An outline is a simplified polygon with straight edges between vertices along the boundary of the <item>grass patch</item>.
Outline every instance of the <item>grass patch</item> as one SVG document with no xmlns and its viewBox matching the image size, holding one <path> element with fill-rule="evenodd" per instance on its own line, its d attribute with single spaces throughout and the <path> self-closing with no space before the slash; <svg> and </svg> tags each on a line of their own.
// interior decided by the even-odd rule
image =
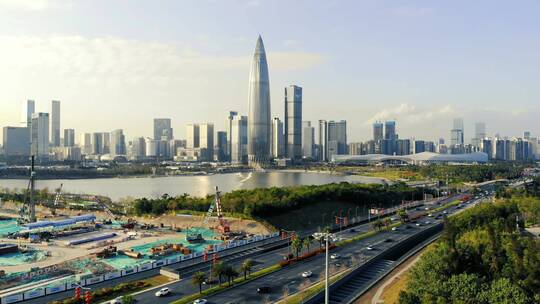
<svg viewBox="0 0 540 304">
<path fill-rule="evenodd" d="M 245 280 L 243 276 L 235 279 L 230 286 L 226 283 L 220 286 L 215 286 L 208 289 L 204 290 L 200 294 L 198 293 L 190 295 L 176 301 L 172 302 L 172 304 L 186 304 L 191 303 L 197 299 L 214 294 L 218 292 L 229 288 L 241 283 L 247 282 L 276 271 L 282 268 L 278 265 L 274 265 L 269 267 L 262 269 L 253 273 Z"/>
</svg>

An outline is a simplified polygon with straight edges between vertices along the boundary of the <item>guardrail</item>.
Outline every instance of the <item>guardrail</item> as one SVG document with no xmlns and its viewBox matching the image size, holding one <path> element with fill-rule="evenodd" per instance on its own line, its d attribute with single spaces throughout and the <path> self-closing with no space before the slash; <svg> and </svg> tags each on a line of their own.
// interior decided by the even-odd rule
<svg viewBox="0 0 540 304">
<path fill-rule="evenodd" d="M 74 275 L 70 278 L 57 279 L 57 278 L 30 286 L 26 288 L 22 287 L 17 290 L 8 292 L 0 295 L 0 304 L 6 304 L 15 303 L 65 291 L 74 289 L 78 286 L 86 286 L 135 274 L 159 268 L 168 265 L 177 264 L 190 261 L 203 255 L 202 251 L 196 253 L 183 256 L 178 256 L 167 258 L 160 260 L 151 260 L 146 263 L 103 274 L 88 276 Z M 214 245 L 214 249 L 209 251 L 208 254 L 212 254 L 251 244 L 270 239 L 280 237 L 278 232 L 268 235 L 258 235 L 246 240 L 240 240 L 224 245 Z"/>
</svg>

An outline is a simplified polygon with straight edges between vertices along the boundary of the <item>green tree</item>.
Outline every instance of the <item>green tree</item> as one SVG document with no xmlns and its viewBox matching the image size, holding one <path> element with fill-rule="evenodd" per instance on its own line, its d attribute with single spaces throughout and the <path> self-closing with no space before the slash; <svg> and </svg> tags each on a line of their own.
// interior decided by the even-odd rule
<svg viewBox="0 0 540 304">
<path fill-rule="evenodd" d="M 297 257 L 298 259 L 299 253 L 302 249 L 303 245 L 303 242 L 301 238 L 296 235 L 291 243 L 292 250 L 293 249 L 296 253 L 296 259 Z"/>
<path fill-rule="evenodd" d="M 198 285 L 199 289 L 199 293 L 202 293 L 202 285 L 206 280 L 206 275 L 204 272 L 198 271 L 199 272 L 195 272 L 192 277 L 192 282 L 194 285 Z"/>
<path fill-rule="evenodd" d="M 212 275 L 217 278 L 220 286 L 221 286 L 222 281 L 222 277 L 223 277 L 225 273 L 226 266 L 223 262 L 219 262 L 212 266 Z"/>
<path fill-rule="evenodd" d="M 122 300 L 122 304 L 134 304 L 135 302 L 135 298 L 134 300 L 133 296 L 129 295 L 124 295 L 126 296 L 123 296 Z"/>
<path fill-rule="evenodd" d="M 311 245 L 311 241 L 310 237 L 307 237 L 303 239 L 303 248 L 305 248 L 308 253 Z"/>
<path fill-rule="evenodd" d="M 224 270 L 224 275 L 227 277 L 229 286 L 231 286 L 232 280 L 234 280 L 234 278 L 238 277 L 239 273 L 231 266 L 226 266 Z"/>
<path fill-rule="evenodd" d="M 247 279 L 247 275 L 251 273 L 251 268 L 252 270 L 253 264 L 254 264 L 252 259 L 247 259 L 242 263 L 241 268 L 241 269 L 244 274 L 244 279 Z"/>
<path fill-rule="evenodd" d="M 519 286 L 513 283 L 507 278 L 500 278 L 499 280 L 493 281 L 490 288 L 481 295 L 486 301 L 487 303 L 494 304 L 524 304 L 531 303 L 531 299 L 527 295 Z"/>
</svg>

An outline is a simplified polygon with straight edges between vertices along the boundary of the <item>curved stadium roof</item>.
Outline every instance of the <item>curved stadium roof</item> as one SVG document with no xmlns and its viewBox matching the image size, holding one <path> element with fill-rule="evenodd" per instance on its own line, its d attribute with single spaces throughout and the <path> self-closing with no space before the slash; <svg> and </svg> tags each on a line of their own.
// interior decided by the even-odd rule
<svg viewBox="0 0 540 304">
<path fill-rule="evenodd" d="M 356 155 L 334 155 L 332 158 L 332 162 L 337 163 L 369 162 L 377 162 L 400 161 L 412 164 L 425 163 L 484 163 L 488 161 L 488 155 L 482 152 L 478 152 L 463 154 L 441 154 L 430 152 L 421 152 L 421 153 L 406 155 L 390 155 L 378 154 Z"/>
</svg>

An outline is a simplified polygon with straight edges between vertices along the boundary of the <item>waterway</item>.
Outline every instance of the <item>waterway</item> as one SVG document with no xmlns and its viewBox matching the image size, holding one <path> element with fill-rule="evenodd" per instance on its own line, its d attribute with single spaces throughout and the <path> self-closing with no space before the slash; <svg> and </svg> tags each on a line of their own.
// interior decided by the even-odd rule
<svg viewBox="0 0 540 304">
<path fill-rule="evenodd" d="M 145 177 L 131 178 L 78 179 L 62 180 L 37 180 L 36 187 L 40 189 L 47 187 L 52 191 L 63 183 L 63 191 L 73 193 L 104 195 L 114 200 L 129 197 L 139 198 L 144 197 L 156 197 L 166 194 L 173 196 L 185 193 L 194 196 L 203 196 L 214 192 L 215 187 L 219 186 L 220 190 L 226 192 L 238 189 L 244 189 L 305 185 L 317 185 L 340 182 L 363 183 L 382 183 L 383 181 L 379 178 L 361 176 L 300 171 L 296 172 L 288 171 L 269 171 L 267 172 L 253 172 L 231 173 L 196 176 Z M 0 181 L 0 187 L 26 189 L 28 181 L 24 180 L 6 179 Z"/>
</svg>

